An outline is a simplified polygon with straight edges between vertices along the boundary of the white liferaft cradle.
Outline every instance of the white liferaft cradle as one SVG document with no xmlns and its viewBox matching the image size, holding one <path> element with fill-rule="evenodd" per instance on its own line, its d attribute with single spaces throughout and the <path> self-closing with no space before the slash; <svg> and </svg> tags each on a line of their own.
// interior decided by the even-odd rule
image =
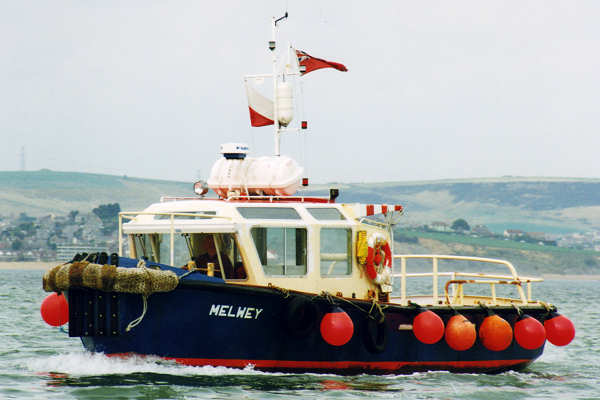
<svg viewBox="0 0 600 400">
<path fill-rule="evenodd" d="M 232 192 L 244 195 L 271 195 L 286 196 L 293 195 L 301 185 L 303 170 L 296 161 L 286 156 L 264 156 L 259 158 L 249 157 L 242 159 L 229 159 L 224 157 L 216 161 L 212 168 L 208 182 L 208 186 L 217 193 L 220 197 L 225 198 Z"/>
</svg>

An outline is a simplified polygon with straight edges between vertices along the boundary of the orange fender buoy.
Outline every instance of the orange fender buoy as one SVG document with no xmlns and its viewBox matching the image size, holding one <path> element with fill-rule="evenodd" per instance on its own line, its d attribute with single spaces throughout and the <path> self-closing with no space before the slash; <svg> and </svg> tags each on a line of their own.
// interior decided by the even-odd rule
<svg viewBox="0 0 600 400">
<path fill-rule="evenodd" d="M 498 315 L 493 314 L 486 317 L 479 328 L 479 337 L 484 347 L 493 351 L 502 351 L 509 347 L 512 341 L 513 333 L 512 329 L 509 323 Z"/>
<path fill-rule="evenodd" d="M 539 348 L 544 344 L 546 337 L 545 327 L 536 319 L 524 313 L 516 322 L 514 328 L 514 337 L 518 344 L 525 349 L 532 350 Z"/>
<path fill-rule="evenodd" d="M 463 351 L 472 347 L 477 337 L 475 325 L 469 321 L 466 317 L 460 314 L 458 314 L 451 317 L 446 325 L 445 332 L 445 339 L 449 347 L 457 351 Z"/>
<path fill-rule="evenodd" d="M 40 307 L 41 316 L 46 323 L 52 326 L 61 326 L 69 321 L 69 309 L 67 301 L 65 297 L 62 293 L 60 294 L 54 292 L 48 295 L 43 301 Z"/>
<path fill-rule="evenodd" d="M 326 342 L 334 346 L 341 346 L 347 343 L 352 338 L 354 330 L 354 325 L 352 320 L 346 312 L 339 307 L 333 307 L 331 311 L 324 315 L 321 321 L 320 328 L 321 335 Z"/>
<path fill-rule="evenodd" d="M 557 346 L 564 346 L 570 343 L 575 336 L 575 328 L 573 323 L 566 317 L 557 313 L 551 313 L 548 319 L 544 323 L 544 328 L 545 328 L 548 341 Z"/>
<path fill-rule="evenodd" d="M 426 344 L 433 344 L 439 341 L 444 335 L 444 324 L 441 318 L 429 309 L 418 314 L 413 320 L 413 331 L 418 340 Z"/>
</svg>

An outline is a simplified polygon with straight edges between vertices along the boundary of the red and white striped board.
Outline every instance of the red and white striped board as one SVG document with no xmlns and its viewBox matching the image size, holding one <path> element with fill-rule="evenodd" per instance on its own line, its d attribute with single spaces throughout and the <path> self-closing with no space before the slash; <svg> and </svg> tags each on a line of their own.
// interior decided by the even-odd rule
<svg viewBox="0 0 600 400">
<path fill-rule="evenodd" d="M 400 205 L 376 204 L 353 204 L 352 206 L 355 212 L 359 217 L 366 216 L 370 216 L 378 214 L 385 214 L 389 212 L 402 212 L 404 208 Z"/>
</svg>

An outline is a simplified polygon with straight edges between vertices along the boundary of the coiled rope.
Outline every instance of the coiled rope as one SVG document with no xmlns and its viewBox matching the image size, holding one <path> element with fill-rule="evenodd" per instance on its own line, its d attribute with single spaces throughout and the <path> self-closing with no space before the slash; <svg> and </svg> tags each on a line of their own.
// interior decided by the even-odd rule
<svg viewBox="0 0 600 400">
<path fill-rule="evenodd" d="M 146 290 L 148 291 L 142 295 L 143 308 L 142 313 L 140 316 L 130 322 L 124 331 L 128 332 L 135 327 L 140 324 L 146 314 L 147 310 L 147 299 L 150 293 L 150 290 Z M 141 259 L 137 264 L 137 268 L 142 268 L 147 272 L 148 268 L 147 268 L 145 260 Z"/>
</svg>

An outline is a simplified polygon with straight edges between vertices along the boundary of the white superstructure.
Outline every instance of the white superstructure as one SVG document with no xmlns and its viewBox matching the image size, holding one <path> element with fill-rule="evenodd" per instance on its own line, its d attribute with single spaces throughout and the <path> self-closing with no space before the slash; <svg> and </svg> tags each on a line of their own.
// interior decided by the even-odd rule
<svg viewBox="0 0 600 400">
<path fill-rule="evenodd" d="M 223 256 L 229 258 L 227 263 L 244 268 L 244 277 L 223 275 L 228 283 L 265 286 L 270 285 L 307 292 L 318 293 L 325 290 L 351 298 L 371 299 L 377 291 L 378 285 L 365 277 L 364 271 L 357 262 L 356 249 L 353 244 L 359 230 L 364 230 L 369 234 L 375 232 L 388 238 L 388 233 L 380 227 L 361 223 L 361 216 L 356 214 L 356 205 L 329 203 L 327 199 L 295 198 L 292 203 L 275 197 L 267 201 L 258 201 L 204 199 L 172 201 L 153 204 L 142 212 L 132 213 L 121 213 L 121 217 L 133 218 L 122 225 L 122 233 L 127 235 L 133 258 L 147 257 L 150 261 L 176 266 L 184 266 L 202 250 L 202 242 L 206 235 L 212 235 Z"/>
</svg>

